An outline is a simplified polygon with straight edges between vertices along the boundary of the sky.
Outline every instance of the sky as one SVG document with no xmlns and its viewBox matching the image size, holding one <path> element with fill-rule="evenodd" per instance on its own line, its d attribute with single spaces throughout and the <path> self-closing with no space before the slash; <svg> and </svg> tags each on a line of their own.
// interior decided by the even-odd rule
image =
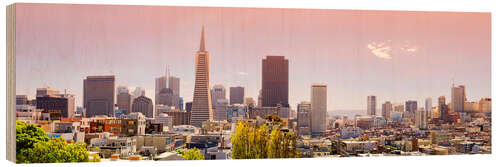
<svg viewBox="0 0 500 167">
<path fill-rule="evenodd" d="M 194 7 L 45 4 L 18 4 L 16 26 L 17 47 L 16 72 L 16 93 L 35 98 L 36 88 L 48 86 L 76 95 L 76 106 L 82 106 L 83 78 L 92 75 L 116 75 L 116 86 L 143 87 L 146 91 L 146 96 L 154 100 L 155 78 L 165 74 L 165 66 L 169 66 L 171 75 L 181 78 L 180 94 L 186 103 L 192 100 L 194 85 L 194 72 L 195 54 L 200 45 L 201 27 L 205 26 L 207 50 L 210 54 L 210 85 L 221 84 L 225 86 L 228 99 L 230 86 L 245 86 L 246 97 L 253 97 L 256 101 L 261 85 L 261 60 L 268 55 L 280 55 L 289 60 L 289 102 L 293 109 L 302 101 L 310 101 L 310 90 L 313 83 L 328 84 L 327 107 L 329 111 L 338 110 L 366 109 L 366 96 L 377 95 L 377 108 L 381 108 L 383 102 L 403 103 L 407 100 L 417 100 L 419 107 L 423 107 L 425 98 L 431 97 L 435 106 L 438 96 L 444 95 L 449 102 L 452 84 L 466 86 L 466 99 L 476 101 L 483 97 L 491 97 L 491 13 L 479 13 L 346 10 Z"/>
</svg>

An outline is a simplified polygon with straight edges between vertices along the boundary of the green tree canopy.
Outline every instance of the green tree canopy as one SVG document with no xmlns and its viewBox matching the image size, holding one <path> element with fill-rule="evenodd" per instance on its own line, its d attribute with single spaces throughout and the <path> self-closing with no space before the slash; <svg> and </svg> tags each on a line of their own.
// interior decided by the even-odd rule
<svg viewBox="0 0 500 167">
<path fill-rule="evenodd" d="M 89 155 L 86 148 L 86 144 L 78 142 L 73 144 L 69 144 L 62 138 L 53 138 L 47 142 L 42 142 L 36 143 L 34 147 L 30 152 L 29 156 L 28 156 L 31 163 L 48 163 L 69 162 L 89 162 Z"/>
<path fill-rule="evenodd" d="M 183 153 L 182 157 L 188 160 L 204 160 L 204 155 L 202 155 L 200 151 L 196 148 L 191 148 L 193 149 L 190 149 L 184 152 Z"/>
<path fill-rule="evenodd" d="M 16 162 L 19 163 L 23 163 L 29 160 L 28 158 L 29 152 L 32 149 L 36 143 L 49 141 L 49 139 L 44 131 L 40 128 L 32 124 L 28 124 L 22 121 L 16 121 Z"/>
</svg>

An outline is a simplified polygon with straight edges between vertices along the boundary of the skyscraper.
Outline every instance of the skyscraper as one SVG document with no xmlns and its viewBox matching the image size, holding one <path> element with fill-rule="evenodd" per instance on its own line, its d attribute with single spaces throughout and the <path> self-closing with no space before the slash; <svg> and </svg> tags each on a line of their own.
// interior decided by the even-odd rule
<svg viewBox="0 0 500 167">
<path fill-rule="evenodd" d="M 386 101 L 383 105 L 382 103 L 382 113 L 383 119 L 384 117 L 387 121 L 390 117 L 390 115 L 392 111 L 392 105 L 390 101 Z"/>
<path fill-rule="evenodd" d="M 139 96 L 133 100 L 132 109 L 133 112 L 137 112 L 141 113 L 145 116 L 149 118 L 154 118 L 154 116 L 153 103 L 151 99 L 144 96 Z"/>
<path fill-rule="evenodd" d="M 432 98 L 426 98 L 425 103 L 425 111 L 430 112 L 432 109 Z"/>
<path fill-rule="evenodd" d="M 173 106 L 177 109 L 181 108 L 180 107 L 178 103 L 178 102 L 180 98 L 180 78 L 172 76 L 169 76 L 168 79 L 168 88 L 170 88 L 172 90 L 173 94 L 173 102 L 171 103 L 177 104 Z"/>
<path fill-rule="evenodd" d="M 417 102 L 418 101 L 409 100 L 405 102 L 405 112 L 408 112 L 410 114 L 415 114 L 417 110 L 418 107 Z"/>
<path fill-rule="evenodd" d="M 419 108 L 416 114 L 415 115 L 415 119 L 414 117 L 415 122 L 415 126 L 419 128 L 420 129 L 426 129 L 427 127 L 427 111 L 423 108 Z"/>
<path fill-rule="evenodd" d="M 214 103 L 216 103 L 215 114 L 214 116 L 214 120 L 218 121 L 222 121 L 227 120 L 227 110 L 228 104 L 227 99 L 219 99 Z"/>
<path fill-rule="evenodd" d="M 197 127 L 201 127 L 202 122 L 213 119 L 213 116 L 211 100 L 209 78 L 209 56 L 210 56 L 209 52 L 205 50 L 205 36 L 204 25 L 202 29 L 200 45 L 199 51 L 196 53 L 195 64 L 195 85 L 194 89 L 193 102 L 191 111 L 191 115 L 190 124 Z"/>
<path fill-rule="evenodd" d="M 283 105 L 281 106 L 289 106 L 288 99 L 289 89 L 288 91 L 289 83 L 289 61 L 283 56 L 266 56 L 266 58 L 262 60 L 262 107 L 276 107 L 278 103 Z"/>
<path fill-rule="evenodd" d="M 368 96 L 367 97 L 367 115 L 376 115 L 376 96 L 372 95 Z"/>
<path fill-rule="evenodd" d="M 311 130 L 313 135 L 319 135 L 326 131 L 326 124 L 327 102 L 327 85 L 325 84 L 313 84 L 311 87 Z"/>
<path fill-rule="evenodd" d="M 461 85 L 457 86 L 453 86 L 451 89 L 451 111 L 454 112 L 462 112 L 464 109 L 464 104 L 466 100 L 465 90 L 465 86 L 464 85 Z"/>
<path fill-rule="evenodd" d="M 131 111 L 131 107 L 133 98 L 131 94 L 127 91 L 118 91 L 121 92 L 117 94 L 117 103 L 118 109 L 125 111 L 125 114 L 129 114 Z"/>
<path fill-rule="evenodd" d="M 84 80 L 83 107 L 85 108 L 87 117 L 92 117 L 96 115 L 104 115 L 112 117 L 114 116 L 115 86 L 115 76 L 88 76 Z"/>
<path fill-rule="evenodd" d="M 159 104 L 166 105 L 172 107 L 176 107 L 178 104 L 179 103 L 177 99 L 175 99 L 174 94 L 172 89 L 168 88 L 162 88 L 158 95 L 158 100 L 157 104 Z"/>
<path fill-rule="evenodd" d="M 304 101 L 297 105 L 297 127 L 298 135 L 311 135 L 311 103 L 307 102 L 308 101 Z"/>
<path fill-rule="evenodd" d="M 230 87 L 230 104 L 244 104 L 244 98 L 245 94 L 244 87 L 238 86 L 236 87 Z"/>
<path fill-rule="evenodd" d="M 51 119 L 66 118 L 72 118 L 75 113 L 75 99 L 73 95 L 67 94 L 47 94 L 43 96 L 37 96 L 36 99 L 37 103 L 36 104 L 36 108 L 38 109 L 42 109 L 42 112 L 45 112 L 50 113 Z"/>
<path fill-rule="evenodd" d="M 167 88 L 167 80 L 166 82 L 167 78 L 164 76 L 160 77 L 159 77 L 155 79 L 155 104 L 160 104 L 159 101 L 159 94 L 162 89 Z"/>
<path fill-rule="evenodd" d="M 223 85 L 217 84 L 216 86 L 215 84 L 211 90 L 211 94 L 212 102 L 213 102 L 212 104 L 212 108 L 215 108 L 215 101 L 216 103 L 218 99 L 226 99 L 226 95 L 225 88 Z"/>
</svg>

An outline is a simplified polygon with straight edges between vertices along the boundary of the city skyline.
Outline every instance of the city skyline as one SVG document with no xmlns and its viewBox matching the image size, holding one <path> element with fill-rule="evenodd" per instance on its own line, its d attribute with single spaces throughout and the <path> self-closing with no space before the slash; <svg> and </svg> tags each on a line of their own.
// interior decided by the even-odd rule
<svg viewBox="0 0 500 167">
<path fill-rule="evenodd" d="M 76 95 L 75 99 L 77 106 L 82 106 L 83 79 L 87 76 L 100 75 L 115 75 L 117 85 L 145 87 L 147 97 L 154 99 L 155 78 L 164 74 L 165 64 L 170 67 L 171 75 L 180 78 L 181 85 L 180 96 L 187 102 L 192 101 L 194 82 L 194 56 L 199 38 L 199 29 L 204 23 L 207 33 L 207 46 L 210 50 L 210 85 L 222 84 L 226 87 L 243 86 L 248 97 L 257 98 L 261 83 L 261 62 L 267 55 L 280 55 L 289 60 L 289 105 L 293 106 L 309 98 L 311 84 L 319 82 L 328 84 L 328 111 L 342 109 L 365 109 L 367 95 L 376 95 L 379 102 L 388 101 L 401 104 L 408 100 L 417 100 L 420 107 L 428 96 L 434 99 L 442 95 L 451 100 L 450 89 L 454 79 L 457 85 L 466 85 L 467 99 L 476 101 L 483 97 L 491 97 L 491 41 L 483 38 L 491 38 L 490 14 L 482 13 L 365 11 L 288 9 L 269 10 L 265 9 L 181 7 L 159 7 L 143 12 L 144 6 L 120 6 L 115 8 L 126 15 L 101 18 L 100 27 L 92 27 L 90 19 L 106 13 L 105 6 L 93 7 L 86 5 L 71 7 L 64 5 L 37 5 L 36 9 L 29 11 L 32 4 L 19 4 L 25 6 L 19 13 L 20 20 L 18 27 L 17 85 L 16 94 L 25 94 L 33 98 L 36 88 L 47 86 L 61 90 L 68 89 L 68 93 Z M 297 23 L 303 15 L 312 18 L 309 23 L 335 29 L 330 31 L 326 28 L 313 28 Z M 74 13 L 94 11 L 82 17 L 82 23 L 72 25 L 70 21 L 64 21 L 65 17 L 77 17 Z M 75 9 L 71 16 L 43 13 L 49 6 L 55 11 Z M 132 17 L 131 22 L 141 23 L 142 27 L 134 24 L 120 30 L 114 27 L 131 24 L 121 19 Z M 359 26 L 360 23 L 370 25 L 374 30 L 359 28 L 349 30 L 349 26 Z M 153 22 L 166 18 L 176 21 L 173 25 Z M 353 22 L 335 15 L 356 14 Z M 442 31 L 445 27 L 461 23 L 465 26 Z M 460 22 L 461 17 L 468 17 L 479 24 L 469 25 L 471 20 Z M 337 20 L 327 24 L 319 21 L 330 17 Z M 402 35 L 405 39 L 398 36 L 417 31 L 427 38 L 416 35 Z M 69 31 L 55 31 L 64 26 L 77 29 Z M 107 33 L 105 42 L 98 42 L 103 33 Z M 106 20 L 116 20 L 118 25 L 106 24 Z M 414 22 L 426 23 L 422 31 L 415 27 L 422 26 Z M 440 32 L 444 39 L 430 38 Z M 136 35 L 137 40 L 122 39 Z M 390 20 L 384 24 L 376 22 L 385 19 Z M 73 31 L 73 35 L 56 35 Z M 301 40 L 312 41 L 313 44 L 304 44 Z M 445 40 L 449 46 L 437 45 Z M 241 20 L 236 19 L 239 15 L 248 16 Z M 194 13 L 178 13 L 186 9 Z M 392 24 L 403 28 L 390 29 Z M 53 24 L 36 21 L 45 19 Z M 321 36 L 321 32 L 327 34 L 328 38 Z M 200 8 L 203 12 L 193 12 Z M 264 13 L 271 17 L 263 18 Z M 393 38 L 386 38 L 387 33 Z M 131 35 L 126 37 L 119 34 Z M 122 55 L 127 59 L 121 60 Z"/>
</svg>

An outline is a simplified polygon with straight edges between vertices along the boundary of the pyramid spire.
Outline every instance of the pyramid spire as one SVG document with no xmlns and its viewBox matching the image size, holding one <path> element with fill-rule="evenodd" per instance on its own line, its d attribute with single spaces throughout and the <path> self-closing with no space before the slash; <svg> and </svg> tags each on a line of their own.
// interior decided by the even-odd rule
<svg viewBox="0 0 500 167">
<path fill-rule="evenodd" d="M 202 25 L 202 30 L 201 34 L 200 47 L 199 51 L 205 51 L 205 36 L 204 25 Z"/>
</svg>

